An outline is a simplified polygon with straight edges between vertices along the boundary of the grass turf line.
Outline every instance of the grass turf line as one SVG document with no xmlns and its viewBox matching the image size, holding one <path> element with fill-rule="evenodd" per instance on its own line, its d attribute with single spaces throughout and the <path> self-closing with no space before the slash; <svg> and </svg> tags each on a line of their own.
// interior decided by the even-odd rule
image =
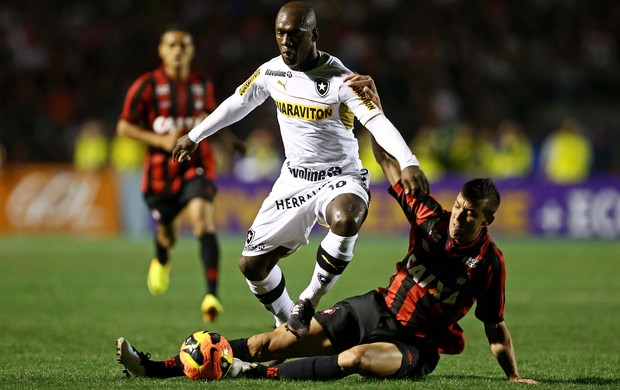
<svg viewBox="0 0 620 390">
<path fill-rule="evenodd" d="M 197 243 L 190 237 L 182 237 L 172 254 L 171 284 L 167 294 L 153 298 L 146 289 L 146 272 L 153 253 L 152 239 L 90 238 L 64 236 L 0 237 L 0 361 L 0 387 L 4 389 L 95 388 L 154 389 L 205 386 L 185 378 L 168 380 L 124 379 L 114 357 L 114 341 L 123 336 L 158 360 L 175 354 L 186 335 L 204 328 L 199 309 L 204 287 Z M 618 277 L 620 246 L 617 242 L 495 238 L 505 255 L 507 267 L 507 295 L 506 320 L 513 337 L 521 374 L 544 382 L 539 388 L 620 388 L 620 281 Z M 515 388 L 505 378 L 490 352 L 480 323 L 471 312 L 462 322 L 466 335 L 466 350 L 461 356 L 443 356 L 436 371 L 420 382 L 374 380 L 355 375 L 336 382 L 277 382 L 237 379 L 208 384 L 214 388 L 284 388 L 288 389 L 325 388 L 373 389 L 378 387 L 401 388 L 452 389 Z M 220 294 L 225 311 L 220 320 L 209 327 L 230 339 L 270 330 L 273 320 L 250 293 L 236 265 L 244 237 L 224 234 L 220 239 L 222 248 Z M 405 237 L 362 236 L 356 245 L 355 258 L 333 290 L 321 301 L 320 308 L 326 308 L 340 299 L 384 285 L 406 249 Z M 306 285 L 314 266 L 314 254 L 321 237 L 312 237 L 311 243 L 280 263 L 286 276 L 289 293 L 295 298 Z"/>
</svg>

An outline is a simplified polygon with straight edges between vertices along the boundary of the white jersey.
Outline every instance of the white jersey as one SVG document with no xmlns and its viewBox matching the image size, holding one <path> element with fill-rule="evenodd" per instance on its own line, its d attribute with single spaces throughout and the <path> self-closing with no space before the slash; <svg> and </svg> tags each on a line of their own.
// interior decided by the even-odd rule
<svg viewBox="0 0 620 390">
<path fill-rule="evenodd" d="M 271 96 L 275 104 L 288 166 L 318 171 L 337 166 L 361 166 L 357 141 L 352 132 L 355 117 L 371 131 L 378 143 L 398 160 L 402 167 L 419 164 L 397 130 L 374 103 L 368 99 L 360 88 L 352 88 L 344 83 L 344 78 L 351 73 L 336 57 L 320 52 L 320 61 L 314 69 L 304 72 L 291 70 L 279 56 L 263 64 L 227 99 L 208 117 L 188 134 L 193 142 L 199 142 L 220 129 L 238 121 Z"/>
</svg>

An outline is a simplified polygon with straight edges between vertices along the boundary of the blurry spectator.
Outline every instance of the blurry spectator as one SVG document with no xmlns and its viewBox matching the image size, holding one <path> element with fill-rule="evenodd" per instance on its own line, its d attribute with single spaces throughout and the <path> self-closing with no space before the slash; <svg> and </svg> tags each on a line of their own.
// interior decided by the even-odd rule
<svg viewBox="0 0 620 390">
<path fill-rule="evenodd" d="M 589 139 L 583 132 L 580 123 L 574 118 L 568 117 L 563 122 L 559 128 L 554 132 L 548 135 L 542 146 L 541 153 L 541 165 L 543 172 L 548 179 L 554 182 L 564 184 L 577 183 L 583 181 L 589 176 L 592 158 L 592 147 Z"/>
<path fill-rule="evenodd" d="M 525 177 L 530 174 L 534 160 L 534 154 L 533 147 L 529 139 L 524 133 L 519 125 L 513 121 L 509 120 L 504 120 L 499 124 L 494 141 L 484 144 L 481 153 L 481 162 L 485 173 L 497 179 L 506 178 L 510 178 Z"/>
<path fill-rule="evenodd" d="M 473 174 L 478 168 L 478 160 L 476 139 L 476 135 L 472 127 L 469 123 L 460 123 L 447 127 L 451 130 L 450 135 L 448 153 L 448 167 L 451 172 L 459 173 L 465 175 Z"/>
<path fill-rule="evenodd" d="M 446 168 L 442 155 L 441 146 L 445 141 L 440 138 L 435 130 L 432 126 L 422 126 L 411 141 L 410 145 L 418 158 L 425 174 L 431 183 L 440 179 L 446 174 Z M 413 147 L 415 144 L 415 150 Z"/>
<path fill-rule="evenodd" d="M 145 154 L 146 148 L 144 144 L 128 137 L 115 135 L 112 140 L 110 154 L 110 164 L 115 171 L 120 172 L 125 172 L 129 173 L 134 172 L 139 172 L 142 166 Z"/>
<path fill-rule="evenodd" d="M 74 166 L 80 170 L 89 171 L 102 169 L 107 166 L 108 154 L 108 140 L 104 131 L 104 126 L 102 122 L 94 119 L 90 119 L 83 124 L 75 142 L 74 159 Z"/>
<path fill-rule="evenodd" d="M 142 199 L 140 184 L 141 184 L 141 168 L 146 152 L 146 148 L 144 144 L 136 140 L 127 137 L 115 135 L 111 142 L 109 163 L 116 173 L 120 183 L 119 190 L 119 194 L 122 200 L 121 204 L 120 217 L 124 234 L 143 235 L 147 234 L 151 231 L 149 225 L 150 219 L 149 211 Z"/>
<path fill-rule="evenodd" d="M 280 149 L 276 144 L 274 131 L 263 127 L 256 127 L 250 134 L 246 141 L 248 148 L 246 155 L 238 160 L 235 165 L 234 170 L 235 176 L 240 180 L 246 182 L 256 182 L 264 180 L 271 181 L 279 176 L 283 161 L 279 151 Z"/>
</svg>

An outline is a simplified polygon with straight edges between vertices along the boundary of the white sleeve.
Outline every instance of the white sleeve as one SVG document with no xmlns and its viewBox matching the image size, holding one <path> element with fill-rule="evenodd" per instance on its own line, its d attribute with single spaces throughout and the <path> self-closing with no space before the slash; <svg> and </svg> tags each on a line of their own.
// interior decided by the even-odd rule
<svg viewBox="0 0 620 390">
<path fill-rule="evenodd" d="M 239 121 L 267 99 L 269 92 L 265 86 L 261 74 L 260 68 L 240 86 L 236 89 L 235 93 L 229 97 L 223 102 L 206 118 L 189 132 L 188 136 L 193 142 L 197 143 L 222 129 Z"/>
<path fill-rule="evenodd" d="M 211 114 L 189 132 L 188 136 L 193 142 L 197 143 L 212 135 L 221 129 L 233 124 L 245 117 L 249 113 L 259 104 L 243 104 L 243 98 L 236 93 L 229 97 L 216 108 Z"/>
<path fill-rule="evenodd" d="M 376 141 L 383 149 L 396 158 L 400 166 L 401 170 L 409 166 L 419 166 L 419 162 L 406 143 L 397 129 L 389 120 L 385 115 L 381 114 L 376 116 L 366 122 L 365 126 L 371 133 L 374 137 Z"/>
<path fill-rule="evenodd" d="M 369 130 L 379 145 L 397 160 L 400 166 L 401 170 L 409 166 L 419 166 L 419 162 L 406 143 L 398 130 L 372 101 L 366 97 L 361 88 L 356 87 L 354 88 L 346 84 L 342 84 L 339 93 L 340 100 L 345 102 L 363 126 Z"/>
</svg>

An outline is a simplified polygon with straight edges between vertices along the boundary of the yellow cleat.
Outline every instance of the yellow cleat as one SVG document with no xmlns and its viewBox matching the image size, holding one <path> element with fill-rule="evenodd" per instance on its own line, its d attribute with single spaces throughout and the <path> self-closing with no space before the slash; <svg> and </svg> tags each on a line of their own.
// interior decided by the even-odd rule
<svg viewBox="0 0 620 390">
<path fill-rule="evenodd" d="M 170 261 L 163 266 L 156 257 L 151 262 L 148 273 L 147 278 L 147 285 L 149 290 L 152 295 L 159 295 L 165 293 L 167 290 L 169 285 Z"/>
<path fill-rule="evenodd" d="M 203 318 L 204 322 L 208 323 L 216 320 L 220 313 L 222 313 L 224 310 L 219 300 L 215 295 L 211 294 L 206 294 L 201 304 L 201 310 L 203 314 Z"/>
</svg>

